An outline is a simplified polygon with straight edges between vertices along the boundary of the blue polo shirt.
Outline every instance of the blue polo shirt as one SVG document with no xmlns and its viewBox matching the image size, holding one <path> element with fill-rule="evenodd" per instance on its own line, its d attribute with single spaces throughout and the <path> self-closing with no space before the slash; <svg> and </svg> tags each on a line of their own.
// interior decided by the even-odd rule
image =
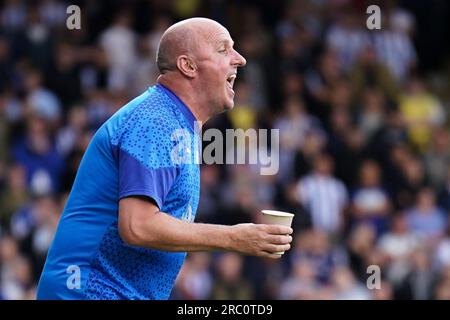
<svg viewBox="0 0 450 320">
<path fill-rule="evenodd" d="M 151 198 L 163 212 L 190 222 L 194 220 L 200 194 L 199 167 L 195 160 L 199 137 L 194 128 L 195 119 L 189 108 L 170 90 L 158 83 L 124 106 L 100 127 L 91 141 L 80 164 L 74 184 L 63 212 L 40 279 L 37 292 L 37 299 L 168 299 L 176 278 L 185 258 L 186 252 L 168 252 L 127 245 L 118 234 L 118 205 L 121 198 L 132 196 L 143 196 Z"/>
</svg>

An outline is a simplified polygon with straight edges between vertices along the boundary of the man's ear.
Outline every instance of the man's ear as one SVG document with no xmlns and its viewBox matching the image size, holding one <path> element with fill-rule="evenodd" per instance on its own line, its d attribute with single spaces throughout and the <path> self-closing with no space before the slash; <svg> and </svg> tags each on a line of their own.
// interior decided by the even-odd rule
<svg viewBox="0 0 450 320">
<path fill-rule="evenodd" d="M 184 75 L 190 78 L 194 78 L 197 70 L 197 66 L 195 62 L 194 62 L 192 58 L 186 55 L 179 55 L 177 59 L 177 67 L 183 75 Z"/>
</svg>

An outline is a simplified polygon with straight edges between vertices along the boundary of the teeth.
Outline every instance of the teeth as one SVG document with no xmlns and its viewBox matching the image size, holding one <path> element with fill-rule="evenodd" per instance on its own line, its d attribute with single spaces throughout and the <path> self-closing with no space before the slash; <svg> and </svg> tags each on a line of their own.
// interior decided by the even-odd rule
<svg viewBox="0 0 450 320">
<path fill-rule="evenodd" d="M 236 74 L 234 74 L 230 75 L 227 79 L 227 81 L 230 87 L 233 88 L 234 82 L 234 81 L 236 78 Z"/>
</svg>

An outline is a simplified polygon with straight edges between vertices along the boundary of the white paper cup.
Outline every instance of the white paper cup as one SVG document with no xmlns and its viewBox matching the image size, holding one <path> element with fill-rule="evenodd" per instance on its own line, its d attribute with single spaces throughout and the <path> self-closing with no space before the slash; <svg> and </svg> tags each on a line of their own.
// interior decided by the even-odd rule
<svg viewBox="0 0 450 320">
<path fill-rule="evenodd" d="M 291 227 L 294 214 L 286 212 L 273 210 L 262 210 L 263 217 L 262 222 L 265 224 L 270 224 L 281 225 Z M 283 255 L 285 253 L 283 252 L 276 252 L 275 254 Z"/>
</svg>

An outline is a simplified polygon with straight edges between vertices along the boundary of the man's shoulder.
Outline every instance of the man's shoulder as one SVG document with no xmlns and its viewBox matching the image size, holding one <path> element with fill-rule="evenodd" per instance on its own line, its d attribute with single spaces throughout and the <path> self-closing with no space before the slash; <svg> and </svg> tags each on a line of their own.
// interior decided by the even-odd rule
<svg viewBox="0 0 450 320">
<path fill-rule="evenodd" d="M 178 121 L 173 109 L 173 104 L 169 97 L 164 93 L 162 89 L 157 86 L 153 86 L 148 89 L 146 93 L 146 97 L 137 104 L 133 113 L 134 116 L 133 121 L 139 120 L 138 123 L 142 125 L 152 125 L 176 128 L 175 127 L 179 126 Z"/>
<path fill-rule="evenodd" d="M 110 120 L 116 128 L 113 140 L 117 143 L 125 137 L 137 136 L 142 137 L 150 135 L 159 135 L 164 136 L 168 132 L 175 130 L 179 125 L 169 98 L 160 90 L 155 85 L 140 95 L 129 102 L 120 109 Z"/>
</svg>

